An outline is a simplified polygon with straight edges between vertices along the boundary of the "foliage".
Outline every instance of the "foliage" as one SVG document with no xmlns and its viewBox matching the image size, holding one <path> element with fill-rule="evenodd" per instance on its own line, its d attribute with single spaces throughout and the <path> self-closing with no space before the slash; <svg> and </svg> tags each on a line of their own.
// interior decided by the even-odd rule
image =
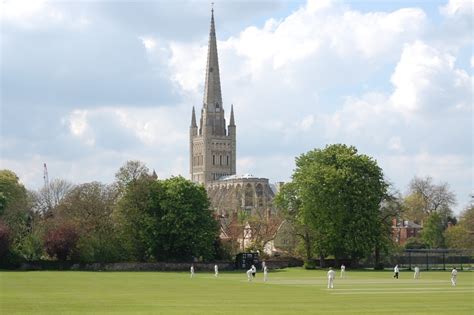
<svg viewBox="0 0 474 315">
<path fill-rule="evenodd" d="M 304 222 L 312 227 L 315 232 L 318 249 L 322 254 L 331 254 L 338 258 L 349 257 L 355 261 L 371 253 L 380 235 L 379 206 L 386 194 L 387 186 L 384 180 L 382 171 L 373 159 L 365 155 L 357 154 L 357 148 L 339 144 L 327 146 L 324 150 L 316 149 L 300 156 L 296 160 L 296 170 L 293 176 L 293 181 L 297 187 L 298 197 L 301 202 L 301 206 Z"/>
<path fill-rule="evenodd" d="M 218 234 L 218 227 L 209 208 L 209 203 L 206 192 L 203 186 L 195 184 L 181 177 L 173 177 L 161 182 L 163 190 L 163 197 L 160 201 L 162 212 L 161 219 L 157 221 L 157 225 L 155 231 L 157 240 L 154 252 L 157 259 L 185 259 L 194 256 L 206 259 L 212 258 L 213 249 L 212 244 Z"/>
<path fill-rule="evenodd" d="M 448 221 L 452 220 L 453 214 L 451 209 L 456 203 L 455 194 L 449 189 L 449 185 L 446 183 L 434 184 L 432 179 L 430 176 L 423 178 L 414 177 L 410 183 L 409 192 L 405 199 L 405 216 L 409 219 L 419 223 L 426 219 L 432 214 L 436 213 L 440 215 L 444 227 L 447 228 Z"/>
<path fill-rule="evenodd" d="M 462 212 L 458 224 L 447 228 L 444 233 L 445 241 L 448 248 L 465 249 L 474 249 L 474 206 L 471 205 Z"/>
<path fill-rule="evenodd" d="M 75 225 L 70 222 L 58 222 L 57 224 L 49 229 L 44 237 L 44 246 L 45 250 L 50 257 L 55 258 L 61 261 L 64 261 L 71 257 L 74 252 L 76 248 L 79 237 L 78 229 Z"/>
<path fill-rule="evenodd" d="M 123 234 L 123 239 L 127 242 L 126 246 L 134 258 L 140 260 L 156 259 L 160 260 L 179 259 L 190 259 L 194 256 L 198 257 L 211 258 L 213 254 L 213 243 L 217 235 L 218 229 L 209 207 L 209 202 L 204 187 L 195 184 L 181 177 L 173 177 L 166 180 L 158 181 L 146 176 L 128 184 L 124 195 L 118 205 L 117 217 L 121 223 Z"/>
<path fill-rule="evenodd" d="M 409 238 L 408 238 L 404 245 L 404 248 L 407 249 L 424 249 L 428 248 L 428 244 L 424 243 L 422 239 L 417 237 L 411 237 Z"/>
<path fill-rule="evenodd" d="M 315 253 L 315 241 L 317 232 L 313 230 L 311 225 L 307 224 L 304 219 L 302 212 L 301 201 L 298 195 L 298 188 L 296 184 L 292 182 L 284 184 L 276 195 L 274 200 L 275 204 L 288 224 L 289 224 L 293 234 L 299 238 L 300 242 L 298 249 L 303 248 L 303 256 L 306 261 L 310 261 Z"/>
<path fill-rule="evenodd" d="M 90 262 L 99 261 L 104 262 L 117 261 L 125 258 L 121 239 L 118 236 L 118 230 L 113 215 L 117 193 L 115 187 L 110 185 L 105 185 L 98 182 L 92 182 L 79 185 L 73 188 L 55 209 L 54 212 L 55 217 L 71 222 L 81 227 L 76 254 L 79 260 L 86 262 Z"/>
<path fill-rule="evenodd" d="M 0 259 L 4 259 L 8 253 L 10 249 L 11 241 L 10 230 L 8 226 L 1 221 L 0 222 Z"/>
<path fill-rule="evenodd" d="M 53 179 L 48 185 L 43 187 L 36 192 L 33 193 L 33 199 L 34 203 L 33 208 L 36 212 L 43 215 L 47 215 L 56 208 L 75 186 L 71 183 L 62 179 Z"/>
<path fill-rule="evenodd" d="M 149 170 L 147 166 L 141 162 L 136 160 L 132 160 L 126 162 L 119 170 L 115 175 L 116 181 L 117 186 L 120 193 L 124 192 L 126 188 L 129 184 L 135 183 L 139 180 L 143 178 L 148 176 Z"/>
<path fill-rule="evenodd" d="M 9 209 L 13 212 L 17 212 L 16 211 L 26 207 L 27 200 L 27 196 L 25 187 L 20 183 L 17 175 L 13 172 L 9 170 L 0 170 L 0 216 L 6 215 Z"/>
<path fill-rule="evenodd" d="M 440 214 L 436 213 L 432 213 L 425 222 L 421 236 L 424 242 L 431 248 L 442 248 L 445 246 L 443 233 L 444 231 L 443 222 Z"/>
</svg>

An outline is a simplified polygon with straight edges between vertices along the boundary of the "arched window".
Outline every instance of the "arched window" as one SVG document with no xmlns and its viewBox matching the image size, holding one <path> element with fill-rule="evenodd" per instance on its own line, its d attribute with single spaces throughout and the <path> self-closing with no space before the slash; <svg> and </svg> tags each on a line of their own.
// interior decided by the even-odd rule
<svg viewBox="0 0 474 315">
<path fill-rule="evenodd" d="M 256 187 L 257 205 L 259 207 L 263 207 L 264 205 L 264 201 L 263 188 L 262 184 L 257 184 Z"/>
<path fill-rule="evenodd" d="M 228 155 L 226 156 L 227 160 L 227 164 L 225 165 L 229 165 L 229 156 Z"/>
<path fill-rule="evenodd" d="M 218 164 L 222 165 L 222 155 L 219 156 L 220 163 Z"/>
<path fill-rule="evenodd" d="M 213 165 L 215 165 L 215 155 L 213 155 Z"/>
<path fill-rule="evenodd" d="M 254 205 L 254 192 L 253 188 L 249 182 L 245 187 L 245 207 L 253 207 Z"/>
</svg>

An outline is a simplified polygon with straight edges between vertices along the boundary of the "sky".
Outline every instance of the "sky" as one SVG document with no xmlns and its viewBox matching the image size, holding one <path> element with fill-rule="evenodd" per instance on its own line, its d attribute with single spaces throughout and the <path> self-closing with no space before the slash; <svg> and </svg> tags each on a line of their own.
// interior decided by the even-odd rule
<svg viewBox="0 0 474 315">
<path fill-rule="evenodd" d="M 224 108 L 228 117 L 233 103 L 237 128 L 237 173 L 269 178 L 271 182 L 291 180 L 295 157 L 310 150 L 336 143 L 354 145 L 361 153 L 373 157 L 382 168 L 387 179 L 403 194 L 413 176 L 431 176 L 435 183 L 448 183 L 457 198 L 456 213 L 468 205 L 473 189 L 473 4 L 469 1 L 325 1 L 215 0 L 214 6 Z M 206 58 L 210 21 L 210 1 L 43 1 L 0 0 L 0 55 L 1 121 L 0 166 L 14 171 L 28 189 L 39 189 L 43 184 L 43 163 L 47 163 L 50 179 L 61 178 L 76 183 L 96 181 L 111 183 L 117 170 L 128 160 L 141 160 L 161 178 L 179 174 L 189 178 L 189 130 L 192 106 L 202 108 Z"/>
</svg>

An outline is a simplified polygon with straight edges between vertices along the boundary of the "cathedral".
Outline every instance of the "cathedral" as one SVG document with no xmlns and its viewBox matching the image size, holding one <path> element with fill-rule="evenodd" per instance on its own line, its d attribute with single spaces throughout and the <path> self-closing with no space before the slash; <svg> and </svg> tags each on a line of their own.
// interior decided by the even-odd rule
<svg viewBox="0 0 474 315">
<path fill-rule="evenodd" d="M 256 177 L 248 174 L 244 175 L 237 175 L 236 164 L 237 135 L 233 104 L 231 106 L 228 126 L 226 123 L 225 110 L 222 97 L 214 15 L 214 11 L 212 9 L 208 47 L 207 62 L 205 73 L 205 80 L 204 97 L 198 125 L 195 110 L 193 106 L 190 130 L 190 177 L 193 182 L 203 184 L 206 188 L 211 202 L 211 206 L 218 215 L 223 218 L 232 216 L 241 211 L 253 214 L 260 210 L 267 211 L 272 211 L 272 202 L 275 192 L 274 186 L 269 184 L 269 179 Z"/>
</svg>

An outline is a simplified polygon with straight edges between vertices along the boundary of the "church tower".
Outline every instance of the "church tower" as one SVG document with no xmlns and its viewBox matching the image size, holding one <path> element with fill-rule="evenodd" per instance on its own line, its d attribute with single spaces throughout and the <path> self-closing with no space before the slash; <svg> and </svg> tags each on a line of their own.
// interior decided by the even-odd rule
<svg viewBox="0 0 474 315">
<path fill-rule="evenodd" d="M 190 130 L 190 170 L 191 180 L 205 185 L 222 177 L 236 174 L 236 127 L 234 117 L 233 106 L 231 107 L 230 122 L 226 129 L 225 113 L 222 100 L 216 37 L 214 19 L 214 11 L 212 8 L 211 13 L 211 21 L 209 38 L 204 95 L 203 105 L 201 111 L 199 126 L 197 124 L 195 110 L 193 106 Z"/>
</svg>

